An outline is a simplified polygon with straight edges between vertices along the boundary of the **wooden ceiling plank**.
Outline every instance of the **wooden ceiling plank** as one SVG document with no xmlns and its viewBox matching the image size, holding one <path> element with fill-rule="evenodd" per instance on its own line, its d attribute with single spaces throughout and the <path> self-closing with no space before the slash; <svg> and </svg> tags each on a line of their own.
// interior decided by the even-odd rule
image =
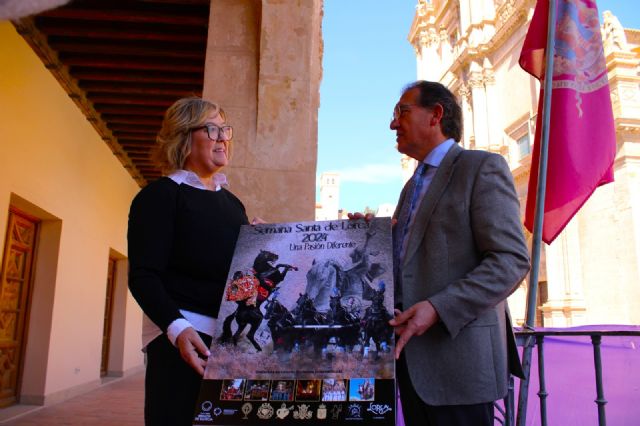
<svg viewBox="0 0 640 426">
<path fill-rule="evenodd" d="M 139 11 L 128 9 L 94 9 L 82 8 L 82 4 L 75 7 L 66 7 L 49 10 L 41 15 L 49 17 L 72 19 L 78 21 L 83 21 L 87 20 L 109 22 L 115 21 L 119 22 L 140 23 L 158 23 L 170 25 L 181 25 L 207 28 L 209 19 L 208 15 L 193 14 L 185 14 L 175 10 L 171 11 L 158 11 L 149 9 L 143 11 Z"/>
<path fill-rule="evenodd" d="M 143 147 L 135 147 L 137 146 L 123 144 L 126 148 L 128 153 L 131 154 L 131 153 L 138 154 L 148 154 L 153 150 L 154 146 L 152 145 L 147 146 Z"/>
<path fill-rule="evenodd" d="M 160 126 L 137 125 L 133 125 L 126 123 L 108 123 L 109 127 L 115 132 L 113 133 L 122 132 L 134 132 L 138 129 L 147 132 L 155 134 L 160 130 Z"/>
<path fill-rule="evenodd" d="M 139 116 L 164 117 L 165 108 L 148 107 L 144 106 L 139 107 L 133 106 L 125 106 L 110 104 L 109 105 L 103 104 L 94 104 L 94 108 L 102 115 L 109 114 L 123 114 L 130 115 Z"/>
<path fill-rule="evenodd" d="M 149 57 L 170 58 L 183 58 L 202 59 L 206 48 L 205 44 L 195 47 L 191 44 L 187 45 L 177 44 L 174 46 L 168 46 L 164 42 L 162 46 L 155 44 L 129 44 L 123 45 L 120 43 L 98 43 L 95 41 L 88 43 L 83 43 L 79 40 L 70 41 L 70 38 L 64 38 L 65 41 L 60 41 L 50 40 L 51 46 L 57 51 L 63 53 L 77 53 L 97 55 L 114 54 L 132 55 Z"/>
<path fill-rule="evenodd" d="M 95 104 L 106 104 L 139 105 L 144 105 L 166 107 L 170 106 L 175 100 L 174 98 L 146 98 L 133 97 L 125 98 L 113 95 L 110 96 L 105 94 L 100 96 L 96 95 L 91 97 L 91 101 Z"/>
<path fill-rule="evenodd" d="M 117 82 L 121 81 L 128 82 L 153 83 L 197 84 L 202 85 L 203 81 L 203 76 L 191 74 L 163 74 L 123 72 L 111 71 L 99 71 L 88 69 L 72 70 L 73 76 L 81 81 L 85 80 L 92 81 L 110 81 Z"/>
<path fill-rule="evenodd" d="M 162 95 L 168 97 L 176 98 L 193 95 L 194 96 L 200 96 L 202 89 L 195 86 L 182 88 L 163 86 L 150 87 L 132 86 L 120 84 L 120 88 L 118 84 L 113 84 L 109 83 L 103 86 L 97 84 L 83 83 L 81 86 L 84 90 L 88 92 L 90 97 L 94 94 L 121 94 L 150 95 Z"/>
<path fill-rule="evenodd" d="M 144 133 L 142 132 L 138 133 L 114 132 L 114 136 L 118 138 L 119 141 L 143 141 L 138 143 L 144 143 L 144 141 L 155 141 L 156 132 L 152 132 Z"/>
<path fill-rule="evenodd" d="M 153 118 L 155 117 L 150 117 L 130 115 L 122 115 L 102 114 L 102 118 L 109 123 L 126 123 L 146 125 L 152 126 L 156 125 L 160 126 L 162 120 L 161 117 Z"/>
<path fill-rule="evenodd" d="M 92 39 L 134 40 L 142 40 L 165 41 L 189 43 L 201 43 L 206 40 L 207 34 L 189 34 L 181 32 L 153 32 L 142 30 L 131 29 L 126 31 L 116 28 L 100 28 L 73 26 L 64 26 L 56 24 L 43 23 L 37 26 L 44 34 L 48 36 L 52 35 L 78 37 Z"/>
<path fill-rule="evenodd" d="M 124 129 L 120 129 L 113 132 L 114 136 L 119 138 L 124 135 L 129 138 L 138 137 L 147 137 L 154 138 L 159 128 L 151 129 L 136 128 L 130 130 Z"/>
<path fill-rule="evenodd" d="M 145 140 L 139 140 L 123 139 L 119 138 L 120 145 L 127 146 L 133 149 L 145 149 L 147 150 L 151 148 L 155 145 L 155 138 L 149 138 Z"/>
<path fill-rule="evenodd" d="M 65 57 L 65 55 L 61 55 L 62 62 L 69 66 L 79 66 L 100 68 L 101 70 L 116 69 L 140 70 L 176 71 L 181 72 L 204 73 L 204 64 L 187 63 L 184 61 L 155 61 L 144 58 L 116 58 L 79 56 L 69 57 Z"/>
</svg>

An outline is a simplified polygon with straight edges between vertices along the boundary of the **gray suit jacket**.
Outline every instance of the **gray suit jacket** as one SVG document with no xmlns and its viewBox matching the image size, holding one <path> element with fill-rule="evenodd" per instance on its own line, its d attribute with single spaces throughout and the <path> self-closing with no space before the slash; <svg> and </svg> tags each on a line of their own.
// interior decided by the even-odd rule
<svg viewBox="0 0 640 426">
<path fill-rule="evenodd" d="M 412 385 L 425 403 L 432 405 L 460 405 L 494 401 L 506 395 L 509 372 L 522 374 L 513 336 L 506 300 L 529 271 L 529 257 L 520 222 L 520 208 L 508 165 L 500 155 L 482 151 L 466 150 L 455 144 L 445 156 L 415 214 L 415 219 L 407 234 L 407 249 L 400 271 L 402 282 L 402 303 L 405 309 L 428 298 L 442 319 L 421 336 L 412 336 L 404 350 Z M 405 186 L 397 206 L 401 206 L 406 190 Z"/>
</svg>

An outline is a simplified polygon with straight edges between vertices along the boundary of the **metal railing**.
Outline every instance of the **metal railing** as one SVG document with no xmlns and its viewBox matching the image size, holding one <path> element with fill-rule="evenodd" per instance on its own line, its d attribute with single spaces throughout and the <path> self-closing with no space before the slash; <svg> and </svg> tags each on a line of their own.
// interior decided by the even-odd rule
<svg viewBox="0 0 640 426">
<path fill-rule="evenodd" d="M 573 336 L 589 336 L 591 340 L 595 373 L 596 397 L 594 401 L 597 405 L 598 419 L 598 425 L 606 426 L 606 417 L 605 406 L 607 402 L 602 377 L 603 367 L 601 353 L 602 336 L 640 336 L 640 330 L 577 330 L 573 329 L 561 330 L 556 329 L 550 330 L 524 330 L 516 331 L 519 347 L 530 348 L 537 347 L 539 390 L 537 394 L 540 402 L 540 425 L 547 426 L 547 398 L 549 394 L 546 388 L 544 347 L 545 337 L 552 336 L 566 337 Z M 508 394 L 504 401 L 504 408 L 496 404 L 497 409 L 502 418 L 495 417 L 497 421 L 506 426 L 524 426 L 526 422 L 529 377 L 521 382 L 517 413 L 515 409 L 514 393 L 514 380 L 511 376 Z M 531 370 L 525 367 L 525 371 Z"/>
</svg>

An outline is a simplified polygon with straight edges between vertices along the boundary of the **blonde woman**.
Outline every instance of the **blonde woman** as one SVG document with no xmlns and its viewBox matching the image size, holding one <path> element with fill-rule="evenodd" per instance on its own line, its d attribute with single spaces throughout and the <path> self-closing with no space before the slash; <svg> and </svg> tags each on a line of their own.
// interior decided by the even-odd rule
<svg viewBox="0 0 640 426">
<path fill-rule="evenodd" d="M 132 203 L 129 216 L 128 247 L 130 267 L 128 287 L 144 312 L 143 347 L 147 355 L 145 386 L 145 425 L 192 425 L 194 408 L 223 291 L 240 226 L 248 223 L 244 207 L 240 200 L 225 188 L 226 178 L 219 171 L 228 164 L 233 130 L 226 122 L 226 115 L 217 104 L 193 97 L 178 100 L 167 110 L 158 136 L 155 157 L 165 176 L 149 184 L 139 192 Z"/>
</svg>

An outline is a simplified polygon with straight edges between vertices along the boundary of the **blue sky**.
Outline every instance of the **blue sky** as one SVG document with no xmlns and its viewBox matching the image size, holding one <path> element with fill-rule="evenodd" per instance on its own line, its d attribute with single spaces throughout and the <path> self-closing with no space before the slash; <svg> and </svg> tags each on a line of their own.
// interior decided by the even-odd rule
<svg viewBox="0 0 640 426">
<path fill-rule="evenodd" d="M 323 36 L 324 40 L 323 75 L 319 116 L 318 157 L 317 174 L 327 171 L 339 171 L 341 175 L 340 207 L 350 211 L 362 211 L 367 206 L 374 208 L 383 203 L 395 204 L 402 185 L 400 170 L 400 154 L 396 151 L 394 134 L 389 128 L 391 113 L 403 86 L 416 79 L 416 56 L 407 38 L 418 0 L 324 0 Z M 626 28 L 640 28 L 639 0 L 598 0 L 598 11 L 611 10 Z"/>
</svg>

